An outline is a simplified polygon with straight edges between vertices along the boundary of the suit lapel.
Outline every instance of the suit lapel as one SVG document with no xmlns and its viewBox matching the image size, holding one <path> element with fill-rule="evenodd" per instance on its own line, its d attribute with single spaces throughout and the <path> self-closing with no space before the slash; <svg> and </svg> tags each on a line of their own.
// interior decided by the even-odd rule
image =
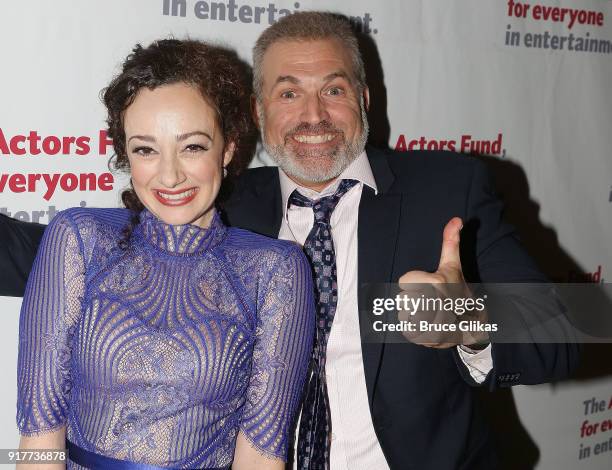
<svg viewBox="0 0 612 470">
<path fill-rule="evenodd" d="M 401 195 L 387 193 L 393 182 L 394 178 L 384 155 L 374 149 L 368 148 L 368 156 L 378 190 L 378 195 L 370 188 L 364 186 L 359 207 L 358 242 L 358 291 L 363 284 L 395 282 L 392 276 L 400 219 Z M 372 406 L 374 392 L 384 349 L 384 343 L 370 343 L 362 342 L 362 351 L 366 384 L 370 406 Z M 360 325 L 361 329 L 368 327 L 367 325 Z"/>
</svg>

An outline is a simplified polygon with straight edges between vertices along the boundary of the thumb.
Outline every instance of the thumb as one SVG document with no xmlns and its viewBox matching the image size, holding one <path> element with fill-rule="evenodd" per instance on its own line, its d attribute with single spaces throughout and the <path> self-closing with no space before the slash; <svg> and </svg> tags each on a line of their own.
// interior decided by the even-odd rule
<svg viewBox="0 0 612 470">
<path fill-rule="evenodd" d="M 460 252 L 459 248 L 460 244 L 460 231 L 463 226 L 462 219 L 458 217 L 453 217 L 446 225 L 443 232 L 443 239 L 440 260 L 438 270 L 444 267 L 449 267 L 461 270 Z"/>
</svg>

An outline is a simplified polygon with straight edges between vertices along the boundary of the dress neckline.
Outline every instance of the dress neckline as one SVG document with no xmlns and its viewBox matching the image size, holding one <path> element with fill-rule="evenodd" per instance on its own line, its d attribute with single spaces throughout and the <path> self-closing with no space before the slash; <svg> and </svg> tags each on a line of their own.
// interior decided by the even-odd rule
<svg viewBox="0 0 612 470">
<path fill-rule="evenodd" d="M 165 223 L 147 209 L 143 209 L 139 216 L 139 223 L 133 232 L 160 250 L 172 254 L 185 256 L 201 254 L 212 249 L 220 243 L 227 233 L 227 228 L 222 222 L 218 213 L 215 209 L 209 226 L 205 228 L 192 224 L 174 225 Z"/>
</svg>

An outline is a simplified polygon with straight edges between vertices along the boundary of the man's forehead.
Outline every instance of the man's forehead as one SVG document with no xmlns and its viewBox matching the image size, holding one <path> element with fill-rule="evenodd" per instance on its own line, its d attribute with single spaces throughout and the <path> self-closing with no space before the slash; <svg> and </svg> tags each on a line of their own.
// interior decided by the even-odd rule
<svg viewBox="0 0 612 470">
<path fill-rule="evenodd" d="M 327 39 L 281 40 L 274 43 L 268 48 L 263 58 L 263 67 L 264 77 L 275 81 L 278 75 L 286 75 L 290 73 L 317 74 L 322 78 L 332 73 L 343 73 L 347 75 L 351 72 L 350 58 L 336 38 L 328 38 Z"/>
</svg>

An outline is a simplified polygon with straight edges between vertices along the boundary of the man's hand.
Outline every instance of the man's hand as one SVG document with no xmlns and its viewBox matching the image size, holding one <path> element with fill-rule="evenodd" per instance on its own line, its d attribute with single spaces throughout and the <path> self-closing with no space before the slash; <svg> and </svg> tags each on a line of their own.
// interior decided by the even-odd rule
<svg viewBox="0 0 612 470">
<path fill-rule="evenodd" d="M 468 298 L 472 296 L 463 276 L 460 257 L 460 234 L 463 224 L 461 218 L 455 216 L 445 225 L 438 269 L 432 273 L 421 271 L 410 271 L 401 276 L 399 280 L 400 287 L 407 296 L 420 297 L 444 299 L 461 297 Z M 485 332 L 480 334 L 458 331 L 453 332 L 443 331 L 436 333 L 435 329 L 431 332 L 407 332 L 403 335 L 410 341 L 424 346 L 443 349 L 453 347 L 462 344 L 469 345 L 488 341 L 488 336 Z M 459 320 L 474 320 L 485 324 L 487 320 L 486 310 L 467 313 L 458 317 L 454 312 L 423 310 L 418 312 L 410 312 L 400 311 L 397 317 L 401 320 L 411 321 L 419 325 L 421 320 L 425 320 L 430 325 L 442 325 L 457 324 Z M 447 284 L 453 284 L 451 293 Z M 423 284 L 431 286 L 430 290 Z M 421 284 L 421 286 L 411 286 L 415 284 Z"/>
<path fill-rule="evenodd" d="M 460 217 L 453 217 L 446 225 L 443 232 L 443 237 L 441 253 L 438 269 L 432 273 L 421 271 L 410 271 L 401 276 L 399 280 L 399 284 L 416 284 L 414 283 L 427 284 L 465 283 L 463 276 L 461 265 L 459 248 L 460 242 L 460 231 L 463 225 Z"/>
</svg>

